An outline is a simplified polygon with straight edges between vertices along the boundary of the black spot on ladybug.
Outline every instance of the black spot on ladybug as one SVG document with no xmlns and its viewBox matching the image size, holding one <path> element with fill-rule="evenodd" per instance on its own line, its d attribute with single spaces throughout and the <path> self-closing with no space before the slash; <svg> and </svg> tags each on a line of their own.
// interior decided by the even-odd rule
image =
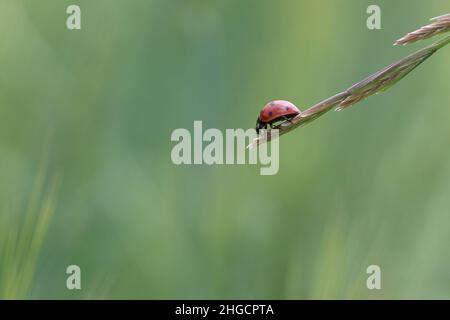
<svg viewBox="0 0 450 320">
<path fill-rule="evenodd" d="M 286 111 L 289 110 L 289 106 L 286 106 L 285 109 Z"/>
<path fill-rule="evenodd" d="M 272 116 L 273 113 L 271 111 L 268 113 L 270 117 L 271 116 Z"/>
</svg>

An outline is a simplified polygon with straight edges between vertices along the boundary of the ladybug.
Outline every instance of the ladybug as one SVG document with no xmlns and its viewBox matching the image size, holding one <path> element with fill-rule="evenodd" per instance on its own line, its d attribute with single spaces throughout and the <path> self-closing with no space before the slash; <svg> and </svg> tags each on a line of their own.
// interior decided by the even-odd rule
<svg viewBox="0 0 450 320">
<path fill-rule="evenodd" d="M 261 128 L 262 129 L 266 129 L 269 125 L 271 129 L 273 124 L 276 122 L 285 120 L 289 121 L 293 118 L 301 113 L 301 112 L 295 105 L 288 101 L 280 100 L 275 100 L 266 104 L 261 111 L 256 123 L 256 131 L 258 135 Z"/>
</svg>

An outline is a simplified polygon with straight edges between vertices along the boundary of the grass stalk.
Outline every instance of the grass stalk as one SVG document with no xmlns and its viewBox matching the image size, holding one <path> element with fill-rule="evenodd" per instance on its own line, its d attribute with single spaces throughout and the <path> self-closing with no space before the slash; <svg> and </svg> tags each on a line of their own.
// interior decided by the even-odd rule
<svg viewBox="0 0 450 320">
<path fill-rule="evenodd" d="M 29 295 L 34 279 L 38 259 L 49 224 L 55 210 L 56 194 L 59 184 L 59 179 L 56 177 L 51 180 L 46 188 L 45 169 L 42 165 L 39 170 L 33 187 L 31 192 L 26 210 L 22 213 L 18 209 L 13 206 L 9 208 L 4 208 L 0 214 L 0 299 L 26 299 Z"/>
<path fill-rule="evenodd" d="M 368 97 L 386 90 L 399 81 L 436 52 L 436 51 L 445 46 L 450 42 L 450 36 L 448 36 L 396 62 L 391 64 L 360 81 L 344 91 L 337 94 L 316 104 L 302 112 L 297 116 L 289 121 L 286 121 L 272 128 L 280 130 L 278 136 L 285 134 L 318 118 L 322 115 L 334 108 L 337 111 L 341 111 L 346 108 L 363 100 Z M 450 14 L 434 18 L 433 27 L 424 29 L 425 27 L 418 30 L 426 30 L 428 31 L 413 32 L 396 42 L 404 44 L 409 43 L 430 37 L 434 35 L 449 31 L 450 19 Z M 265 134 L 263 129 L 262 134 L 253 140 L 247 148 L 253 148 L 270 140 L 271 134 Z"/>
</svg>

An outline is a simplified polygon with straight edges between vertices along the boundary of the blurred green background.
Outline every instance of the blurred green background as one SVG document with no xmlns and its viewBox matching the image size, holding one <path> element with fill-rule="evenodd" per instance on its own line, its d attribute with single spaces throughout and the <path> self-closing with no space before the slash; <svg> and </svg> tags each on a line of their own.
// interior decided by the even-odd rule
<svg viewBox="0 0 450 320">
<path fill-rule="evenodd" d="M 450 298 L 450 90 L 450 47 L 444 48 L 384 94 L 372 97 L 340 113 L 331 112 L 319 120 L 280 138 L 280 170 L 276 176 L 260 176 L 258 166 L 245 165 L 211 166 L 174 166 L 170 158 L 172 130 L 182 127 L 192 130 L 194 120 L 203 120 L 204 128 L 252 128 L 261 107 L 271 99 L 288 99 L 303 109 L 344 89 L 373 72 L 434 41 L 426 41 L 404 47 L 391 46 L 396 39 L 450 10 L 446 1 L 373 1 L 159 0 L 44 0 L 1 0 L 0 5 L 0 253 L 0 298 L 135 298 L 156 299 L 200 298 L 347 299 Z M 66 27 L 66 7 L 77 3 L 82 9 L 82 30 L 69 32 Z M 73 263 L 82 269 L 82 291 L 66 290 L 66 268 Z M 374 263 L 382 267 L 382 290 L 366 289 L 366 267 Z M 372 3 L 382 7 L 382 30 L 368 30 L 366 9 Z"/>
</svg>

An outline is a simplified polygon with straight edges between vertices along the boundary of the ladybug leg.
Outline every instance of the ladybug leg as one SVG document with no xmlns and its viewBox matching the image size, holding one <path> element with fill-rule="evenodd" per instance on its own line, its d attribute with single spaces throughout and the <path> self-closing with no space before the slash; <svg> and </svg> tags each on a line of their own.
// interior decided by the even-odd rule
<svg viewBox="0 0 450 320">
<path fill-rule="evenodd" d="M 284 119 L 292 124 L 291 118 L 292 119 L 291 117 L 283 116 Z"/>
</svg>

